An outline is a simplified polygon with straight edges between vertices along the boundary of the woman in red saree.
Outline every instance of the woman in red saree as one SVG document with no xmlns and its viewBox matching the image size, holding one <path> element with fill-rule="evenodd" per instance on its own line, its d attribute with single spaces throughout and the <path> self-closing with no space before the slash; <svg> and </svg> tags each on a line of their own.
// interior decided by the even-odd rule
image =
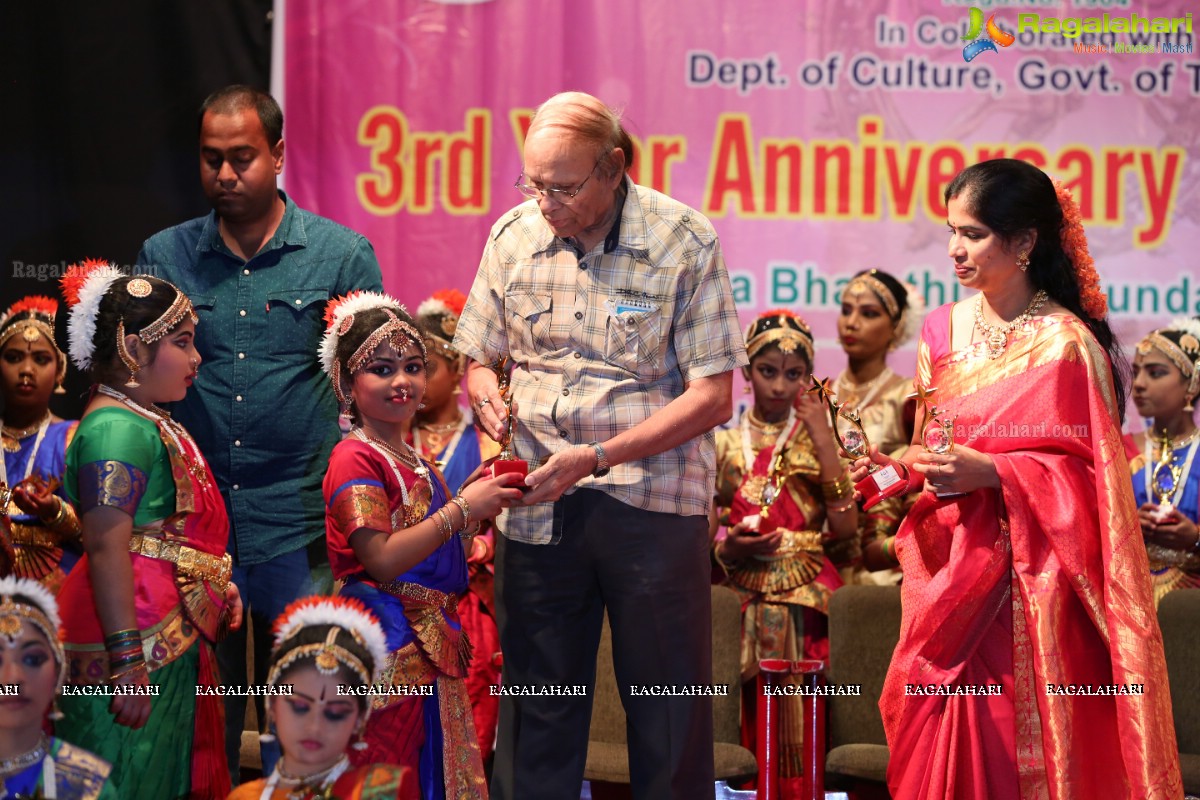
<svg viewBox="0 0 1200 800">
<path fill-rule="evenodd" d="M 890 752 L 888 785 L 896 800 L 939 798 L 1127 798 L 1131 800 L 1183 797 L 1164 660 L 1120 429 L 1125 393 L 1104 303 L 1073 200 L 1039 170 L 1023 162 L 1004 159 L 973 165 L 946 188 L 951 257 L 959 281 L 980 295 L 939 309 L 927 318 L 918 351 L 917 389 L 926 404 L 935 404 L 953 423 L 954 447 L 948 452 L 922 451 L 922 427 L 899 462 L 873 452 L 870 460 L 895 465 L 911 490 L 925 488 L 897 534 L 896 547 L 904 574 L 902 630 L 880 701 Z"/>
</svg>

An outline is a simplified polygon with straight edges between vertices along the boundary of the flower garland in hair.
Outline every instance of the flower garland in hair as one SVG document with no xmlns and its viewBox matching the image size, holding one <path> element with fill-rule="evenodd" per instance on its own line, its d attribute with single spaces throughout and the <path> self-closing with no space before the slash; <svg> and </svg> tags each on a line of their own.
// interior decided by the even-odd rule
<svg viewBox="0 0 1200 800">
<path fill-rule="evenodd" d="M 921 328 L 926 312 L 925 298 L 921 294 L 919 289 L 914 283 L 906 281 L 900 281 L 906 292 L 906 305 L 896 325 L 896 336 L 892 344 L 893 348 L 900 347 L 913 338 Z"/>
<path fill-rule="evenodd" d="M 1063 215 L 1061 234 L 1061 241 L 1063 249 L 1074 269 L 1079 287 L 1082 309 L 1092 320 L 1100 320 L 1106 318 L 1108 311 L 1107 299 L 1101 287 L 1100 279 L 1089 251 L 1087 241 L 1082 222 L 1082 214 L 1070 191 L 1063 182 L 1055 180 L 1054 185 Z"/>
<path fill-rule="evenodd" d="M 424 301 L 417 308 L 417 319 L 432 316 L 453 317 L 456 322 L 461 316 L 465 307 L 466 297 L 461 291 L 452 288 L 437 291 L 429 298 Z M 450 335 L 453 335 L 453 331 L 449 331 Z"/>
<path fill-rule="evenodd" d="M 274 624 L 274 647 L 278 649 L 303 628 L 326 625 L 346 631 L 370 653 L 373 662 L 370 679 L 372 683 L 377 681 L 388 653 L 386 637 L 379 623 L 369 610 L 357 599 L 341 596 L 312 596 L 293 601 Z M 305 646 L 318 654 L 315 658 L 330 654 L 338 661 L 355 660 L 349 652 L 327 641 L 327 645 Z M 271 670 L 274 680 L 293 660 L 286 657 Z"/>
<path fill-rule="evenodd" d="M 0 318 L 0 331 L 4 328 L 10 321 L 23 312 L 30 312 L 35 315 L 49 319 L 52 323 L 55 318 L 58 310 L 58 305 L 57 301 L 49 297 L 41 295 L 29 295 L 15 302 Z"/>
<path fill-rule="evenodd" d="M 81 372 L 90 370 L 95 349 L 94 341 L 99 307 L 101 300 L 112 284 L 125 275 L 117 266 L 100 259 L 86 259 L 79 264 L 69 266 L 60 281 L 64 296 L 70 308 L 68 322 L 68 351 L 72 361 Z"/>
</svg>

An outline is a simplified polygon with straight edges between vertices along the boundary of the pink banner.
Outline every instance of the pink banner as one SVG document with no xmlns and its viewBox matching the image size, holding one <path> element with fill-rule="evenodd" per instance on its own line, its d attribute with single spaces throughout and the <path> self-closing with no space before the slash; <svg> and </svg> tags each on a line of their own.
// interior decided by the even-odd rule
<svg viewBox="0 0 1200 800">
<path fill-rule="evenodd" d="M 766 307 L 789 306 L 808 318 L 818 336 L 817 374 L 834 373 L 844 364 L 834 325 L 842 285 L 857 269 L 879 267 L 918 284 L 931 307 L 959 296 L 946 250 L 943 186 L 962 166 L 1001 154 L 1030 160 L 1073 186 L 1122 339 L 1129 347 L 1147 330 L 1176 316 L 1200 314 L 1198 164 L 1200 66 L 1183 3 L 1082 0 L 1030 3 L 875 0 L 845 3 L 678 0 L 524 0 L 349 2 L 288 0 L 286 23 L 287 187 L 299 204 L 366 234 L 377 248 L 387 289 L 411 306 L 446 285 L 469 289 L 490 224 L 523 198 L 511 187 L 522 168 L 520 146 L 531 109 L 550 95 L 569 88 L 587 91 L 622 109 L 639 148 L 634 177 L 695 207 L 712 219 L 721 237 L 744 322 Z M 911 345 L 894 366 L 911 372 Z"/>
</svg>

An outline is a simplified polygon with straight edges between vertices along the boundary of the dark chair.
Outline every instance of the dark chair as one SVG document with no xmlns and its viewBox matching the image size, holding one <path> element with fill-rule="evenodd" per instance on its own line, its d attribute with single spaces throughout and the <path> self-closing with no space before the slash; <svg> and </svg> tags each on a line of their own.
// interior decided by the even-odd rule
<svg viewBox="0 0 1200 800">
<path fill-rule="evenodd" d="M 861 686 L 861 696 L 841 696 L 829 698 L 829 750 L 826 760 L 826 770 L 830 784 L 853 786 L 875 784 L 877 788 L 885 783 L 888 754 L 881 716 L 878 705 L 885 677 L 899 636 L 901 615 L 900 588 L 896 586 L 846 586 L 836 590 L 831 599 L 829 613 L 830 650 L 827 679 L 831 684 Z"/>
<path fill-rule="evenodd" d="M 754 754 L 740 745 L 740 666 L 741 610 L 739 597 L 727 587 L 712 586 L 713 685 L 723 684 L 729 686 L 726 697 L 713 697 L 715 777 L 719 780 L 740 780 L 753 777 L 758 773 Z M 610 628 L 606 617 L 603 627 L 597 663 L 597 672 L 585 773 L 585 778 L 592 782 L 593 796 L 598 797 L 606 791 L 612 796 L 612 784 L 628 786 L 630 780 L 627 750 L 626 721 L 614 674 Z"/>
<path fill-rule="evenodd" d="M 1158 619 L 1163 637 L 1175 729 L 1185 791 L 1190 795 L 1200 794 L 1200 634 L 1200 589 L 1180 589 L 1163 596 L 1158 608 Z"/>
</svg>

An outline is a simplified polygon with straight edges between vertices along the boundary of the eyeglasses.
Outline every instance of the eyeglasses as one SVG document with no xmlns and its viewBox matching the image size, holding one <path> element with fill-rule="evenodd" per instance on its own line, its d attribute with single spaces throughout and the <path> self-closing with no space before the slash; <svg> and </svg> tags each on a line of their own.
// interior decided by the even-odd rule
<svg viewBox="0 0 1200 800">
<path fill-rule="evenodd" d="M 584 188 L 596 170 L 603 157 L 596 162 L 587 178 L 573 189 L 567 189 L 555 188 L 543 189 L 533 185 L 523 183 L 524 173 L 519 174 L 513 187 L 527 197 L 534 199 L 539 199 L 546 197 L 560 204 L 567 205 L 572 204 L 577 196 Z"/>
</svg>

